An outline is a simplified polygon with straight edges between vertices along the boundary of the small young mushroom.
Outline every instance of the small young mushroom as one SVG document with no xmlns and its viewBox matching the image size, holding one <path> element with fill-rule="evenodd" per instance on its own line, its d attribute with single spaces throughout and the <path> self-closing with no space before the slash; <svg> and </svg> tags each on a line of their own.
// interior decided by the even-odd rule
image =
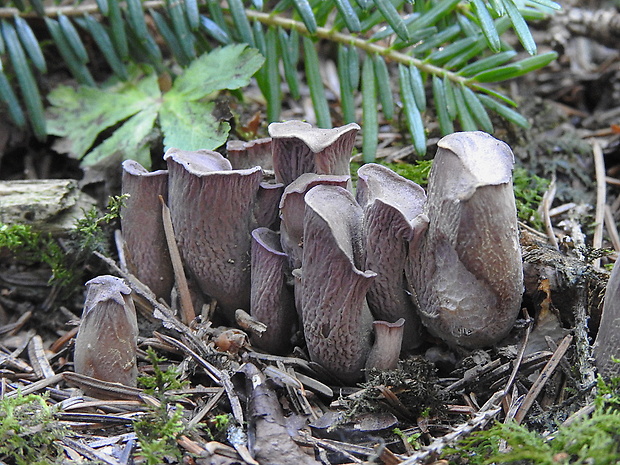
<svg viewBox="0 0 620 465">
<path fill-rule="evenodd" d="M 144 167 L 134 160 L 125 160 L 122 165 L 123 170 L 122 179 L 122 192 L 130 195 L 121 209 L 121 228 L 127 248 L 126 253 L 126 260 L 129 271 L 150 288 L 156 296 L 169 301 L 172 288 L 174 284 L 174 278 L 170 256 L 165 236 L 162 219 L 162 211 L 159 195 L 166 200 L 168 195 L 168 172 L 163 170 L 148 172 Z"/>
<path fill-rule="evenodd" d="M 350 180 L 350 175 L 319 175 L 312 173 L 305 173 L 300 176 L 294 181 L 286 187 L 280 201 L 280 213 L 282 221 L 280 226 L 282 246 L 283 250 L 288 256 L 291 269 L 295 269 L 301 267 L 303 237 L 304 210 L 305 208 L 304 196 L 310 189 L 318 185 L 334 185 L 347 188 L 346 187 Z"/>
<path fill-rule="evenodd" d="M 103 275 L 86 282 L 87 291 L 82 318 L 75 343 L 74 362 L 76 373 L 85 375 L 105 381 L 135 387 L 137 380 L 137 342 L 138 330 L 135 307 L 130 295 L 131 290 L 122 279 L 108 275 Z"/>
<path fill-rule="evenodd" d="M 365 268 L 376 272 L 377 276 L 368 292 L 368 303 L 375 319 L 393 321 L 403 317 L 404 325 L 403 350 L 410 350 L 420 345 L 422 325 L 416 309 L 408 292 L 405 277 L 405 265 L 407 261 L 408 243 L 424 231 L 428 223 L 428 217 L 422 212 L 427 195 L 419 185 L 400 176 L 388 168 L 381 165 L 370 163 L 359 168 L 356 198 L 364 210 L 364 247 L 366 254 Z"/>
<path fill-rule="evenodd" d="M 331 129 L 314 128 L 310 124 L 299 121 L 288 121 L 281 123 L 271 123 L 268 128 L 272 141 L 273 166 L 277 181 L 287 185 L 304 173 L 344 175 L 349 175 L 349 163 L 356 135 L 360 128 L 356 123 L 350 123 L 342 127 Z"/>
<path fill-rule="evenodd" d="M 252 233 L 251 266 L 251 315 L 267 326 L 266 331 L 259 337 L 252 335 L 251 340 L 254 345 L 270 353 L 282 354 L 291 349 L 291 338 L 297 322 L 297 317 L 292 289 L 287 286 L 288 259 L 281 247 L 279 234 L 267 228 L 256 228 Z"/>
<path fill-rule="evenodd" d="M 366 302 L 366 294 L 377 273 L 358 269 L 363 264 L 362 239 L 362 211 L 350 192 L 341 187 L 320 185 L 308 191 L 305 197 L 304 243 L 301 274 L 301 310 L 305 338 L 311 360 L 320 364 L 341 381 L 348 383 L 358 381 L 361 377 L 371 346 L 373 318 Z"/>
<path fill-rule="evenodd" d="M 392 370 L 397 367 L 403 339 L 405 326 L 405 319 L 401 318 L 392 324 L 386 321 L 374 321 L 373 325 L 375 332 L 375 340 L 367 360 L 365 367 L 367 371 L 373 369 L 382 370 Z"/>
<path fill-rule="evenodd" d="M 407 267 L 407 277 L 416 298 L 422 321 L 429 331 L 449 344 L 473 349 L 494 344 L 506 336 L 514 324 L 520 307 L 523 290 L 523 274 L 515 202 L 512 184 L 512 171 L 514 157 L 508 145 L 483 132 L 462 132 L 447 136 L 440 140 L 429 179 L 427 203 L 424 210 L 430 220 L 428 228 L 418 241 L 411 242 Z"/>
<path fill-rule="evenodd" d="M 620 358 L 620 260 L 616 260 L 606 288 L 602 314 L 597 336 L 596 337 L 593 348 L 593 355 L 595 363 L 600 375 L 606 378 L 620 376 L 620 363 L 613 360 Z"/>
<path fill-rule="evenodd" d="M 263 138 L 250 141 L 231 140 L 227 142 L 226 146 L 227 152 L 227 157 L 231 164 L 233 169 L 245 169 L 257 166 L 261 166 L 261 168 L 269 170 L 273 169 L 271 138 Z"/>
<path fill-rule="evenodd" d="M 272 186 L 261 194 L 263 176 L 260 167 L 242 170 L 232 170 L 230 162 L 217 152 L 206 150 L 190 152 L 170 148 L 164 157 L 168 164 L 169 174 L 169 204 L 173 226 L 182 257 L 204 293 L 216 299 L 229 321 L 234 321 L 235 309 L 250 310 L 250 265 L 251 231 L 261 226 L 268 226 L 276 218 L 280 187 Z"/>
</svg>

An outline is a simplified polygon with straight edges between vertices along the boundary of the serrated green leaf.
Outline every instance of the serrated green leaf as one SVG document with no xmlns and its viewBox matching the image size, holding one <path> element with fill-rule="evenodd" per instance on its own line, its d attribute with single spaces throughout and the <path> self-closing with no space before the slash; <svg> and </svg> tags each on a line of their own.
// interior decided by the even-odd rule
<svg viewBox="0 0 620 465">
<path fill-rule="evenodd" d="M 384 116 L 387 120 L 392 120 L 394 113 L 394 105 L 392 92 L 390 86 L 390 79 L 386 63 L 382 56 L 374 55 L 372 58 L 374 67 L 374 71 L 379 98 L 381 103 Z"/>
<path fill-rule="evenodd" d="M 295 100 L 300 100 L 299 79 L 297 71 L 297 60 L 292 49 L 293 47 L 298 48 L 298 41 L 293 45 L 291 44 L 291 40 L 286 31 L 282 28 L 278 28 L 278 39 L 282 57 L 285 76 L 291 97 Z"/>
<path fill-rule="evenodd" d="M 311 6 L 307 0 L 293 0 L 295 8 L 301 17 L 303 22 L 310 34 L 315 34 L 317 29 L 317 22 L 313 11 Z"/>
<path fill-rule="evenodd" d="M 494 68 L 502 65 L 517 55 L 517 52 L 513 50 L 509 50 L 488 56 L 488 57 L 478 60 L 462 68 L 458 73 L 459 75 L 469 77 L 467 76 L 472 76 L 480 72 Z"/>
<path fill-rule="evenodd" d="M 185 0 L 185 8 L 186 18 L 191 30 L 196 31 L 200 24 L 200 18 L 198 5 L 196 0 Z"/>
<path fill-rule="evenodd" d="M 245 12 L 243 4 L 241 0 L 228 0 L 228 3 L 233 20 L 237 30 L 241 36 L 241 39 L 247 44 L 255 47 L 255 44 L 250 24 Z"/>
<path fill-rule="evenodd" d="M 470 89 L 462 85 L 461 90 L 466 104 L 469 109 L 471 114 L 477 122 L 480 128 L 488 133 L 493 133 L 493 125 L 484 107 L 478 98 L 478 96 Z"/>
<path fill-rule="evenodd" d="M 42 73 L 47 73 L 47 67 L 37 38 L 27 22 L 16 14 L 14 17 L 15 29 L 23 46 L 31 60 L 33 65 Z"/>
<path fill-rule="evenodd" d="M 412 88 L 411 75 L 407 66 L 399 63 L 399 77 L 400 91 L 406 118 L 408 128 L 411 134 L 414 147 L 419 156 L 424 156 L 426 153 L 426 138 L 423 121 L 419 110 L 417 106 Z"/>
<path fill-rule="evenodd" d="M 112 156 L 117 155 L 120 161 L 127 159 L 132 159 L 137 161 L 147 169 L 150 169 L 151 162 L 150 151 L 150 145 L 158 131 L 154 127 L 158 112 L 156 108 L 146 108 L 128 119 L 109 137 L 87 154 L 82 160 L 82 166 L 88 166 L 96 164 Z"/>
<path fill-rule="evenodd" d="M 413 65 L 409 67 L 410 75 L 410 80 L 411 86 L 415 99 L 416 105 L 420 111 L 420 112 L 424 112 L 426 109 L 426 95 L 425 88 L 421 73 L 418 68 Z"/>
<path fill-rule="evenodd" d="M 188 101 L 178 95 L 171 95 L 170 92 L 164 96 L 164 102 L 160 111 L 159 119 L 164 138 L 164 144 L 166 148 L 174 147 L 183 150 L 214 149 L 222 145 L 226 142 L 231 127 L 227 122 L 216 120 L 212 113 L 215 108 L 215 102 L 193 101 Z"/>
<path fill-rule="evenodd" d="M 82 158 L 92 146 L 101 131 L 112 126 L 145 109 L 159 109 L 161 96 L 156 75 L 152 73 L 135 82 L 131 81 L 117 84 L 114 88 L 102 89 L 82 86 L 77 89 L 66 86 L 59 86 L 47 95 L 50 103 L 47 114 L 48 133 L 65 138 L 64 144 L 65 152 L 76 158 Z M 139 76 L 138 70 L 134 69 L 131 73 L 135 81 Z"/>
<path fill-rule="evenodd" d="M 497 82 L 517 77 L 546 66 L 557 58 L 558 54 L 552 51 L 530 57 L 511 64 L 484 71 L 473 76 L 471 80 L 478 82 Z"/>
<path fill-rule="evenodd" d="M 521 43 L 527 52 L 531 55 L 535 55 L 536 53 L 537 47 L 530 30 L 526 22 L 513 0 L 502 0 L 507 14 L 513 25 L 515 32 L 519 38 Z"/>
<path fill-rule="evenodd" d="M 358 16 L 348 0 L 334 0 L 340 14 L 344 20 L 348 30 L 351 32 L 359 32 L 361 29 L 361 24 Z"/>
<path fill-rule="evenodd" d="M 376 82 L 373 63 L 371 58 L 367 56 L 362 66 L 362 80 L 361 84 L 362 100 L 362 131 L 363 139 L 362 144 L 363 160 L 366 164 L 375 161 L 378 142 L 378 120 L 377 99 Z"/>
<path fill-rule="evenodd" d="M 459 120 L 461 127 L 462 131 L 474 131 L 478 130 L 478 127 L 474 119 L 474 118 L 465 102 L 461 86 L 454 86 L 454 93 L 457 109 L 457 116 Z"/>
<path fill-rule="evenodd" d="M 224 45 L 229 43 L 232 41 L 225 30 L 220 27 L 217 23 L 213 21 L 209 18 L 203 15 L 200 16 L 201 27 L 212 37 L 219 42 Z"/>
<path fill-rule="evenodd" d="M 182 75 L 176 79 L 171 90 L 181 95 L 188 100 L 198 100 L 215 91 L 226 89 L 237 89 L 248 84 L 251 77 L 263 64 L 264 59 L 256 49 L 249 48 L 244 44 L 235 44 L 216 49 L 195 59 Z"/>
<path fill-rule="evenodd" d="M 317 126 L 321 128 L 331 128 L 332 124 L 331 117 L 320 72 L 320 64 L 317 52 L 315 48 L 314 44 L 310 38 L 304 36 L 302 40 L 305 59 L 304 61 L 308 86 L 315 111 L 317 123 Z"/>
<path fill-rule="evenodd" d="M 387 0 L 373 0 L 376 6 L 382 14 L 385 20 L 392 28 L 401 40 L 405 41 L 409 41 L 410 39 L 409 31 L 403 19 L 391 1 Z"/>
<path fill-rule="evenodd" d="M 47 134 L 42 100 L 32 71 L 26 60 L 26 56 L 19 40 L 16 32 L 12 25 L 3 20 L 1 24 L 2 33 L 21 92 L 27 111 L 30 122 L 36 137 L 41 141 L 46 139 Z"/>
<path fill-rule="evenodd" d="M 45 16 L 44 20 L 59 52 L 63 58 L 65 63 L 78 82 L 85 85 L 94 86 L 95 82 L 90 72 L 83 62 L 81 62 L 75 54 L 74 50 L 69 44 L 63 32 L 59 23 Z"/>
<path fill-rule="evenodd" d="M 483 0 L 471 0 L 482 30 L 489 46 L 492 51 L 499 52 L 501 48 L 500 39 L 493 20 Z"/>
<path fill-rule="evenodd" d="M 122 16 L 119 4 L 117 0 L 111 0 L 109 3 L 109 10 L 108 19 L 110 24 L 111 32 L 110 36 L 119 55 L 123 60 L 127 59 L 129 54 L 128 47 L 127 37 L 125 29 L 125 23 Z"/>
<path fill-rule="evenodd" d="M 73 51 L 78 60 L 83 64 L 88 63 L 89 59 L 87 52 L 81 40 L 77 31 L 69 19 L 66 15 L 58 14 L 58 21 L 61 30 L 66 40 L 66 41 Z"/>
<path fill-rule="evenodd" d="M 0 98 L 4 101 L 8 108 L 11 119 L 18 127 L 23 128 L 26 126 L 25 116 L 22 110 L 18 100 L 4 73 L 0 71 Z"/>
<path fill-rule="evenodd" d="M 106 60 L 116 75 L 122 79 L 127 80 L 129 75 L 126 67 L 117 54 L 110 37 L 102 25 L 90 15 L 84 17 L 86 26 Z"/>
<path fill-rule="evenodd" d="M 496 101 L 490 97 L 485 95 L 479 94 L 478 96 L 482 103 L 488 108 L 495 112 L 501 116 L 505 119 L 525 129 L 531 128 L 530 122 L 518 112 Z"/>
<path fill-rule="evenodd" d="M 268 29 L 266 36 L 266 72 L 268 85 L 267 106 L 267 116 L 269 122 L 278 121 L 280 116 L 281 102 L 282 101 L 279 68 L 278 70 L 279 56 L 277 46 L 277 30 L 272 27 Z"/>
<path fill-rule="evenodd" d="M 452 121 L 452 119 L 448 113 L 446 99 L 443 82 L 438 76 L 433 76 L 432 86 L 433 84 L 433 95 L 441 132 L 443 136 L 454 132 L 454 127 Z"/>
<path fill-rule="evenodd" d="M 344 123 L 356 122 L 355 107 L 353 91 L 351 87 L 351 79 L 349 72 L 347 50 L 346 46 L 341 44 L 338 49 L 338 68 L 337 66 L 340 88 L 340 100 Z"/>
</svg>

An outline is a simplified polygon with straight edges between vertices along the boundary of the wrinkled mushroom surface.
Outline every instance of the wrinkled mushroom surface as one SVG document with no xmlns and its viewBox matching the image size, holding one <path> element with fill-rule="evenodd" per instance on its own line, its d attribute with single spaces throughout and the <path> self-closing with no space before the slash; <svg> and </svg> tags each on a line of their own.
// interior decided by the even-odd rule
<svg viewBox="0 0 620 465">
<path fill-rule="evenodd" d="M 417 239 L 427 226 L 428 218 L 423 212 L 426 195 L 423 189 L 417 184 L 402 177 L 385 167 L 377 164 L 367 164 L 358 169 L 357 200 L 364 209 L 364 245 L 366 256 L 365 268 L 376 272 L 377 276 L 368 292 L 368 303 L 375 318 L 379 320 L 394 321 L 404 318 L 404 340 L 403 349 L 409 350 L 421 345 L 421 322 L 407 288 L 405 273 L 409 243 Z"/>
<path fill-rule="evenodd" d="M 605 293 L 602 315 L 597 336 L 596 337 L 593 349 L 593 355 L 597 369 L 604 378 L 620 376 L 620 363 L 614 362 L 612 358 L 620 358 L 620 261 L 616 261 L 609 279 Z"/>
<path fill-rule="evenodd" d="M 260 337 L 252 335 L 251 341 L 256 346 L 268 352 L 278 354 L 284 353 L 291 348 L 291 338 L 296 325 L 297 317 L 292 289 L 287 286 L 288 259 L 281 247 L 279 234 L 267 228 L 257 228 L 252 233 L 252 238 L 251 311 L 251 315 L 266 325 L 267 329 Z"/>
<path fill-rule="evenodd" d="M 233 169 L 245 169 L 260 166 L 264 169 L 270 170 L 273 169 L 272 155 L 271 138 L 263 138 L 250 141 L 231 140 L 227 142 L 226 146 L 227 152 L 227 156 L 231 164 Z"/>
<path fill-rule="evenodd" d="M 286 121 L 288 122 L 270 124 L 268 129 L 272 140 L 273 167 L 276 175 L 276 180 L 287 185 L 304 173 L 349 175 L 349 161 L 354 144 L 356 135 L 360 128 L 356 123 L 350 123 L 339 128 L 327 129 L 314 128 L 310 124 L 299 121 Z"/>
<path fill-rule="evenodd" d="M 87 290 L 83 313 L 75 344 L 74 355 L 75 372 L 109 382 L 122 384 L 128 386 L 136 386 L 137 378 L 137 342 L 138 330 L 135 307 L 130 295 L 131 290 L 122 279 L 113 276 L 103 275 L 86 282 Z"/>
<path fill-rule="evenodd" d="M 126 259 L 129 271 L 150 288 L 156 296 L 169 301 L 172 288 L 174 284 L 174 277 L 162 221 L 162 210 L 159 195 L 166 201 L 168 196 L 168 172 L 163 170 L 149 172 L 137 162 L 132 160 L 123 161 L 122 188 L 122 193 L 130 195 L 121 209 L 121 228 L 127 248 Z"/>
<path fill-rule="evenodd" d="M 261 225 L 259 219 L 276 218 L 277 202 L 270 206 L 272 213 L 265 213 L 258 211 L 269 207 L 266 202 L 259 201 L 262 173 L 260 167 L 243 170 L 231 170 L 229 161 L 218 153 L 206 150 L 191 152 L 169 149 L 165 156 L 169 170 L 169 205 L 175 233 L 184 263 L 188 266 L 203 292 L 216 299 L 230 321 L 234 321 L 234 311 L 239 308 L 249 311 L 250 303 L 250 265 L 251 231 Z M 277 200 L 277 196 L 265 196 L 273 201 Z"/>
<path fill-rule="evenodd" d="M 302 293 L 301 298 L 304 333 L 311 359 L 320 364 L 343 382 L 354 382 L 360 379 L 371 345 L 373 319 L 366 301 L 366 294 L 376 274 L 371 271 L 363 271 L 359 269 L 364 260 L 361 241 L 362 211 L 350 192 L 340 187 L 319 185 L 308 191 L 305 197 L 304 243 L 301 276 Z"/>
<path fill-rule="evenodd" d="M 418 243 L 412 242 L 407 270 L 407 277 L 416 297 L 422 320 L 431 333 L 441 338 L 449 344 L 472 348 L 487 346 L 501 340 L 513 326 L 519 311 L 523 289 L 523 274 L 518 234 L 516 210 L 511 175 L 514 159 L 512 152 L 506 144 L 483 132 L 462 132 L 447 136 L 440 140 L 429 179 L 428 198 L 425 209 L 430 221 L 427 229 Z"/>
</svg>

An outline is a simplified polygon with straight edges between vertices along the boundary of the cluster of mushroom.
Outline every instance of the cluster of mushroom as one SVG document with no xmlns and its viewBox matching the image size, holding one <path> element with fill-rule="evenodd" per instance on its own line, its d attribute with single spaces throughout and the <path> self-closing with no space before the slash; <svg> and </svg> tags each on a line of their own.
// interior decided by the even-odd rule
<svg viewBox="0 0 620 465">
<path fill-rule="evenodd" d="M 231 322 L 237 309 L 247 310 L 268 327 L 262 337 L 253 337 L 253 344 L 269 352 L 284 353 L 290 350 L 291 336 L 300 321 L 309 356 L 343 382 L 359 381 L 365 367 L 394 367 L 402 350 L 409 351 L 421 343 L 422 326 L 450 345 L 472 348 L 494 344 L 509 332 L 517 318 L 523 290 L 523 276 L 512 181 L 513 154 L 507 145 L 482 132 L 456 133 L 441 139 L 430 176 L 427 196 L 420 186 L 375 163 L 360 167 L 355 196 L 349 173 L 349 162 L 359 125 L 351 124 L 335 129 L 317 129 L 299 121 L 270 124 L 270 138 L 248 143 L 232 142 L 228 144 L 228 158 L 209 150 L 189 152 L 169 148 L 164 157 L 169 169 L 150 173 L 133 160 L 123 162 L 123 192 L 131 195 L 122 214 L 122 232 L 127 244 L 129 269 L 160 297 L 169 300 L 174 281 L 162 225 L 159 195 L 168 203 L 180 254 L 190 277 L 201 292 L 217 300 L 220 311 Z M 275 171 L 275 182 L 266 181 L 265 168 Z"/>
</svg>

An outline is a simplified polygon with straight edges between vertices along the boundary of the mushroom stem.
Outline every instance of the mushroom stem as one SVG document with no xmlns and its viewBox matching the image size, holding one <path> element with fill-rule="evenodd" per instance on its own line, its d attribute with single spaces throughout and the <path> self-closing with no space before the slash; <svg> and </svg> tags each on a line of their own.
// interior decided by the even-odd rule
<svg viewBox="0 0 620 465">
<path fill-rule="evenodd" d="M 392 324 L 386 321 L 374 321 L 373 325 L 375 333 L 375 341 L 368 357 L 365 367 L 367 371 L 371 369 L 386 370 L 392 370 L 396 368 L 398 363 L 405 327 L 405 319 L 401 318 Z"/>
</svg>

